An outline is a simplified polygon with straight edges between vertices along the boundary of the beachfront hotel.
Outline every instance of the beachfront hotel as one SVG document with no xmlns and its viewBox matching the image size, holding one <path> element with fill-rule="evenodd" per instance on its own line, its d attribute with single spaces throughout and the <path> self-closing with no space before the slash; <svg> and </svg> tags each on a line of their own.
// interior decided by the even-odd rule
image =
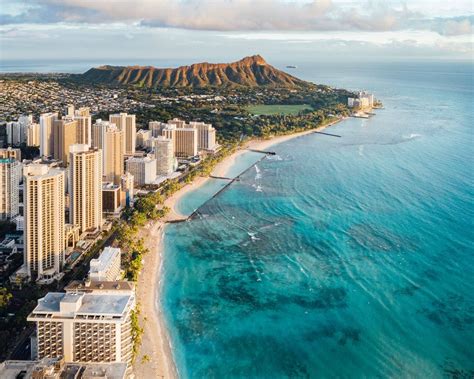
<svg viewBox="0 0 474 379">
<path fill-rule="evenodd" d="M 361 91 L 357 93 L 357 97 L 353 98 L 352 97 L 348 98 L 348 107 L 353 108 L 365 110 L 363 109 L 370 109 L 374 107 L 374 95 L 365 91 Z"/>
<path fill-rule="evenodd" d="M 51 113 L 40 114 L 40 155 L 44 157 L 48 157 L 53 155 L 54 149 L 54 144 L 53 125 L 54 121 L 58 119 L 58 113 L 49 112 Z"/>
<path fill-rule="evenodd" d="M 22 173 L 22 164 L 13 158 L 0 158 L 0 220 L 11 219 L 19 214 L 19 186 Z"/>
<path fill-rule="evenodd" d="M 172 140 L 159 135 L 158 137 L 154 137 L 147 141 L 147 145 L 152 151 L 156 159 L 156 174 L 165 176 L 169 175 L 175 171 L 176 166 L 176 160 L 174 152 L 174 145 Z"/>
<path fill-rule="evenodd" d="M 198 139 L 197 146 L 198 144 L 198 150 L 214 151 L 216 147 L 216 130 L 211 124 L 207 124 L 203 122 L 191 122 L 187 125 L 184 121 L 177 118 L 168 121 L 168 125 L 175 125 L 176 127 L 181 129 L 186 128 L 197 129 Z"/>
<path fill-rule="evenodd" d="M 191 128 L 179 128 L 174 125 L 169 124 L 164 128 L 162 132 L 164 137 L 173 141 L 174 148 L 174 152 L 176 157 L 181 157 L 185 158 L 198 155 L 198 133 L 197 129 Z"/>
<path fill-rule="evenodd" d="M 102 216 L 102 154 L 101 150 L 95 149 L 90 149 L 88 145 L 84 144 L 75 144 L 70 147 L 70 164 L 69 171 L 70 184 L 69 189 L 70 223 L 74 225 L 78 225 L 81 233 L 88 231 L 96 231 L 101 229 L 103 223 Z"/>
<path fill-rule="evenodd" d="M 65 196 L 64 192 L 65 186 L 65 170 L 51 167 L 45 164 L 31 164 L 24 167 L 24 230 L 24 267 L 20 268 L 20 275 L 23 271 L 29 278 L 41 280 L 52 280 L 61 272 L 64 260 L 64 254 Z"/>
<path fill-rule="evenodd" d="M 109 115 L 109 122 L 115 124 L 118 128 L 124 132 L 123 148 L 124 155 L 132 156 L 135 152 L 136 136 L 136 120 L 135 115 L 130 115 L 126 113 L 120 113 L 118 114 L 113 114 Z"/>
<path fill-rule="evenodd" d="M 132 286 L 122 286 L 120 282 L 111 282 L 107 287 L 101 282 L 97 288 L 93 282 L 87 282 L 83 285 L 72 285 L 66 293 L 50 292 L 39 300 L 37 306 L 28 317 L 27 320 L 36 324 L 37 342 L 36 346 L 38 359 L 59 357 L 63 357 L 66 362 L 77 362 L 81 363 L 98 362 L 122 362 L 130 365 L 132 360 L 132 334 L 131 315 L 136 303 L 134 290 Z"/>
<path fill-rule="evenodd" d="M 109 247 L 105 247 L 97 259 L 92 259 L 90 262 L 89 279 L 92 281 L 115 281 L 119 279 L 121 275 L 121 249 L 108 246 Z"/>
<path fill-rule="evenodd" d="M 126 160 L 126 171 L 132 174 L 134 179 L 134 186 L 141 186 L 153 183 L 156 178 L 156 159 L 149 156 L 144 157 L 132 157 Z"/>
</svg>

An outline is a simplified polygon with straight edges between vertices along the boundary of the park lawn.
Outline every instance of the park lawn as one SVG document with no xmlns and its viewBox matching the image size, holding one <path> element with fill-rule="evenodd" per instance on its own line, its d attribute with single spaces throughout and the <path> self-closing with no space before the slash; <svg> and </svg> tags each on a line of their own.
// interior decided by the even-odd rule
<svg viewBox="0 0 474 379">
<path fill-rule="evenodd" d="M 294 115 L 306 109 L 310 110 L 313 108 L 307 104 L 287 105 L 281 105 L 275 104 L 277 105 L 257 105 L 247 106 L 246 109 L 249 113 L 256 115 L 275 115 L 279 114 L 290 115 Z"/>
</svg>

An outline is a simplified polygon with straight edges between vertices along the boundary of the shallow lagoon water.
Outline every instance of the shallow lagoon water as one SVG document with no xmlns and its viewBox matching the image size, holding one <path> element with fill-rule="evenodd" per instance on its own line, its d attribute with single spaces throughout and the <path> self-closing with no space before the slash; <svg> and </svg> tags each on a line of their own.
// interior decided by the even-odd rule
<svg viewBox="0 0 474 379">
<path fill-rule="evenodd" d="M 162 303 L 180 375 L 185 378 L 382 377 L 472 377 L 474 372 L 474 273 L 473 236 L 474 204 L 472 84 L 472 67 L 446 64 L 366 69 L 304 67 L 303 63 L 297 75 L 314 81 L 353 88 L 367 88 L 381 97 L 386 107 L 369 120 L 349 119 L 330 129 L 343 138 L 309 134 L 272 147 L 278 155 L 261 161 L 217 197 L 206 203 L 195 220 L 166 227 Z M 214 190 L 211 180 L 208 186 L 184 197 L 178 209 L 189 213 L 211 196 Z M 237 162 L 236 174 L 252 161 Z"/>
</svg>

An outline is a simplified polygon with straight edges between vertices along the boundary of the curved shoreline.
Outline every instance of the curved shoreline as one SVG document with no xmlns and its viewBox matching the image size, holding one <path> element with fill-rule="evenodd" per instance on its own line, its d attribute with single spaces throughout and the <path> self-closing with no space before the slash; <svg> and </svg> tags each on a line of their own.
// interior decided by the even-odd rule
<svg viewBox="0 0 474 379">
<path fill-rule="evenodd" d="M 134 366 L 134 372 L 137 379 L 160 378 L 178 378 L 179 374 L 173 358 L 173 349 L 160 303 L 162 284 L 161 279 L 164 249 L 163 245 L 164 229 L 167 221 L 185 218 L 175 207 L 183 196 L 203 186 L 210 179 L 207 177 L 198 177 L 191 183 L 186 185 L 166 200 L 164 204 L 171 209 L 166 219 L 148 223 L 140 232 L 139 237 L 144 239 L 145 245 L 149 251 L 145 256 L 143 268 L 140 274 L 137 292 L 137 300 L 141 307 L 140 322 L 144 330 L 142 341 Z M 311 130 L 260 140 L 255 139 L 248 142 L 235 152 L 217 164 L 211 174 L 218 176 L 224 176 L 235 163 L 237 158 L 249 149 L 265 150 L 271 146 L 302 136 L 322 130 L 343 120 L 343 118 Z"/>
</svg>

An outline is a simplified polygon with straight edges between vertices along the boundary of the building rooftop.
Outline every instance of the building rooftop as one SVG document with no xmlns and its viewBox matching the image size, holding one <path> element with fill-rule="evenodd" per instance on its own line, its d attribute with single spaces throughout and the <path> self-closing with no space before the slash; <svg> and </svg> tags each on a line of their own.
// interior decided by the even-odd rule
<svg viewBox="0 0 474 379">
<path fill-rule="evenodd" d="M 103 249 L 98 259 L 92 259 L 90 262 L 90 273 L 99 273 L 105 271 L 112 263 L 117 257 L 120 257 L 121 253 L 120 248 L 115 248 L 108 246 Z"/>
<path fill-rule="evenodd" d="M 33 372 L 40 377 L 68 379 L 122 379 L 126 378 L 127 363 L 89 363 L 85 364 L 77 363 L 65 363 L 61 358 L 45 358 L 40 361 L 6 361 L 0 364 L 0 377 L 3 379 L 14 379 L 23 378 L 27 379 L 32 377 Z"/>
<path fill-rule="evenodd" d="M 118 281 L 73 281 L 68 284 L 65 288 L 65 292 L 91 292 L 95 291 L 112 292 L 125 292 L 134 290 L 134 286 L 133 282 L 123 280 Z"/>
<path fill-rule="evenodd" d="M 38 304 L 31 315 L 46 313 L 51 313 L 57 316 L 66 316 L 70 317 L 80 316 L 116 316 L 121 317 L 125 311 L 133 295 L 132 293 L 126 294 L 86 293 L 60 293 L 50 292 L 43 298 L 39 299 Z M 65 305 L 68 303 L 72 303 L 76 305 L 72 316 L 70 312 L 72 308 L 68 306 L 61 306 L 61 304 Z"/>
</svg>

